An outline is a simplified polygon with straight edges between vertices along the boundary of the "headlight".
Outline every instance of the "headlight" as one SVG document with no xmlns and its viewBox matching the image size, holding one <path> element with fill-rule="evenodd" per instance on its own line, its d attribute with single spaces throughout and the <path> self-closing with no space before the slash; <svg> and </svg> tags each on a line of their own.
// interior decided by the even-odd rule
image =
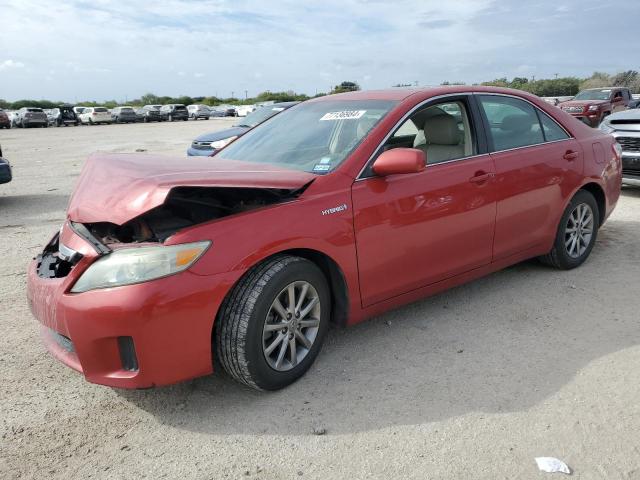
<svg viewBox="0 0 640 480">
<path fill-rule="evenodd" d="M 211 147 L 216 150 L 222 149 L 223 148 L 237 138 L 238 138 L 238 136 L 234 136 L 223 140 L 216 141 L 211 143 Z"/>
<path fill-rule="evenodd" d="M 589 112 L 593 112 L 597 111 L 599 107 L 596 105 L 593 105 L 589 106 L 588 110 Z"/>
<path fill-rule="evenodd" d="M 204 241 L 194 243 L 166 246 L 134 247 L 116 250 L 93 263 L 81 276 L 70 291 L 78 293 L 96 289 L 140 283 L 178 273 L 187 269 L 199 259 L 212 242 Z"/>
<path fill-rule="evenodd" d="M 613 132 L 616 130 L 613 128 L 608 124 L 604 122 L 602 122 L 599 127 L 599 129 L 603 132 L 608 134 Z"/>
</svg>

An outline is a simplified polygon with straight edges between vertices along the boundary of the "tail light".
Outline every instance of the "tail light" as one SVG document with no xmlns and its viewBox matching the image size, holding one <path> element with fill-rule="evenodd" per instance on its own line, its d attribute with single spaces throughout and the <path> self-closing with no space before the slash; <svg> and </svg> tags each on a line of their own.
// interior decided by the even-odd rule
<svg viewBox="0 0 640 480">
<path fill-rule="evenodd" d="M 98 113 L 94 112 L 93 111 L 92 116 L 96 116 L 97 114 Z"/>
</svg>

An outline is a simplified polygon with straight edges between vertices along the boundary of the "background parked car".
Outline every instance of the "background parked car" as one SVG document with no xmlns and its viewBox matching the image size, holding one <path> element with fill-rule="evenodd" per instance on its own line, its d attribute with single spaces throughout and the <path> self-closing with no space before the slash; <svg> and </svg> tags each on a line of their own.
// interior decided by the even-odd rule
<svg viewBox="0 0 640 480">
<path fill-rule="evenodd" d="M 0 145 L 0 184 L 7 183 L 12 180 L 12 174 L 11 167 L 9 161 L 3 158 L 2 150 Z"/>
<path fill-rule="evenodd" d="M 50 113 L 47 115 L 48 119 L 49 125 L 61 126 L 74 125 L 79 125 L 79 119 L 71 105 L 63 105 L 61 106 L 50 110 Z"/>
<path fill-rule="evenodd" d="M 188 121 L 188 112 L 186 106 L 182 104 L 168 104 L 162 106 L 161 111 L 165 116 L 167 121 L 181 120 Z"/>
<path fill-rule="evenodd" d="M 242 105 L 235 108 L 237 115 L 237 116 L 242 117 L 246 116 L 256 110 L 256 106 L 254 105 Z"/>
<path fill-rule="evenodd" d="M 215 117 L 225 117 L 226 115 L 226 109 L 221 109 L 218 107 L 210 107 L 210 118 Z"/>
<path fill-rule="evenodd" d="M 111 115 L 108 109 L 104 107 L 86 107 L 80 115 L 80 121 L 84 124 L 90 125 L 99 124 L 111 124 L 112 120 Z"/>
<path fill-rule="evenodd" d="M 247 116 L 239 123 L 228 129 L 205 134 L 197 137 L 187 151 L 187 155 L 192 156 L 211 156 L 236 138 L 242 135 L 255 126 L 270 118 L 280 112 L 301 102 L 282 102 L 259 108 L 255 111 Z"/>
<path fill-rule="evenodd" d="M 0 128 L 7 128 L 7 129 L 11 128 L 11 120 L 9 117 L 8 113 L 1 109 L 0 110 Z"/>
<path fill-rule="evenodd" d="M 161 112 L 161 105 L 146 105 L 136 111 L 139 121 L 142 121 L 146 123 L 151 122 L 159 122 L 164 120 L 163 116 Z"/>
<path fill-rule="evenodd" d="M 597 127 L 605 117 L 613 113 L 626 109 L 631 99 L 631 94 L 628 88 L 618 87 L 601 88 L 587 89 L 580 92 L 570 101 L 561 103 L 560 108 L 576 118 L 593 127 Z"/>
<path fill-rule="evenodd" d="M 111 110 L 111 118 L 114 123 L 135 123 L 137 120 L 137 115 L 132 106 L 119 106 L 121 107 L 116 107 Z"/>
<path fill-rule="evenodd" d="M 210 119 L 211 113 L 210 109 L 207 105 L 197 104 L 186 106 L 189 114 L 189 118 L 196 120 L 202 118 L 206 120 Z"/>
<path fill-rule="evenodd" d="M 612 134 L 620 145 L 622 149 L 622 167 L 623 183 L 640 186 L 640 109 L 636 108 L 615 113 L 605 118 L 600 127 L 603 132 Z"/>
<path fill-rule="evenodd" d="M 26 128 L 35 126 L 40 127 L 48 127 L 48 120 L 46 115 L 41 108 L 33 107 L 23 107 L 16 112 L 16 117 L 15 121 L 16 125 L 22 128 Z"/>
<path fill-rule="evenodd" d="M 80 115 L 83 113 L 86 108 L 87 107 L 82 107 L 76 106 L 72 108 L 75 113 L 79 120 L 80 119 Z"/>
</svg>

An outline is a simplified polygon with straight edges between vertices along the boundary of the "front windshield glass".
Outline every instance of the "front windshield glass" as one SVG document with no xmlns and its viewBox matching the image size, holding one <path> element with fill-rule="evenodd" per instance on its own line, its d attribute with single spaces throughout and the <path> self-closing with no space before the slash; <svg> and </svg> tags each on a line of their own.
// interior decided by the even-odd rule
<svg viewBox="0 0 640 480">
<path fill-rule="evenodd" d="M 578 93 L 574 98 L 574 100 L 606 100 L 610 98 L 611 90 L 609 89 L 604 89 L 602 90 L 586 90 Z"/>
<path fill-rule="evenodd" d="M 252 128 L 284 110 L 286 109 L 282 107 L 269 106 L 265 106 L 259 108 L 253 112 L 248 115 L 235 126 L 248 127 Z"/>
<path fill-rule="evenodd" d="M 335 100 L 326 100 L 297 105 L 275 116 L 239 138 L 216 155 L 222 159 L 271 164 L 291 169 L 321 174 L 326 174 L 340 165 L 379 121 L 396 105 L 396 101 L 372 100 L 345 101 Z"/>
</svg>

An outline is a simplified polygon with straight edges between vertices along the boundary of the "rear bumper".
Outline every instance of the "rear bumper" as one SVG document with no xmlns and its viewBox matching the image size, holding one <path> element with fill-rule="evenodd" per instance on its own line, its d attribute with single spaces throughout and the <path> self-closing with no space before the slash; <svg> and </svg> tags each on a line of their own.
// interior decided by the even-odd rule
<svg viewBox="0 0 640 480">
<path fill-rule="evenodd" d="M 21 123 L 24 126 L 40 125 L 44 125 L 48 124 L 48 120 L 46 119 L 23 119 Z"/>
<path fill-rule="evenodd" d="M 114 118 L 112 118 L 113 123 L 133 123 L 138 121 L 136 116 L 126 117 L 124 117 L 120 116 L 117 120 Z"/>
<path fill-rule="evenodd" d="M 119 388 L 144 388 L 170 384 L 211 373 L 213 369 L 212 356 L 212 332 L 215 317 L 221 303 L 236 277 L 233 273 L 203 276 L 186 271 L 179 274 L 136 285 L 95 290 L 77 294 L 68 291 L 79 274 L 73 271 L 65 278 L 43 278 L 38 275 L 34 260 L 29 266 L 27 278 L 27 297 L 30 309 L 41 325 L 43 342 L 53 356 L 69 367 L 83 374 L 88 381 Z"/>
<path fill-rule="evenodd" d="M 0 184 L 9 183 L 12 179 L 12 173 L 10 165 L 4 163 L 0 163 Z"/>
</svg>

